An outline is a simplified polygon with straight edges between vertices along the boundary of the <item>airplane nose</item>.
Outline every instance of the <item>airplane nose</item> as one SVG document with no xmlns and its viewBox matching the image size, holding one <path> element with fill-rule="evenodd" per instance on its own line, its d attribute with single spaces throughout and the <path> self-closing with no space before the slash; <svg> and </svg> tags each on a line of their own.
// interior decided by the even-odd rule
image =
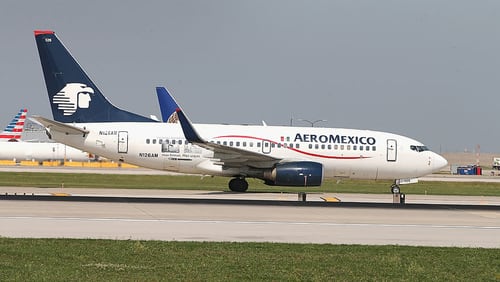
<svg viewBox="0 0 500 282">
<path fill-rule="evenodd" d="M 446 159 L 440 155 L 435 153 L 434 153 L 432 165 L 433 167 L 433 171 L 436 172 L 440 171 L 442 169 L 448 165 L 448 163 Z"/>
</svg>

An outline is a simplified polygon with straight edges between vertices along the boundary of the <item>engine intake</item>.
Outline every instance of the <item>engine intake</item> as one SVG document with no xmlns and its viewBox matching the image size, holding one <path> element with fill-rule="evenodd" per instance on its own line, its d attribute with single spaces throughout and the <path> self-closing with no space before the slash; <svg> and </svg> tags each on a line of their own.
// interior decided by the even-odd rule
<svg viewBox="0 0 500 282">
<path fill-rule="evenodd" d="M 319 163 L 306 161 L 302 161 L 296 162 L 279 163 L 271 170 L 264 173 L 264 180 L 267 185 L 286 186 L 319 186 L 322 184 L 323 176 L 323 165 Z"/>
</svg>

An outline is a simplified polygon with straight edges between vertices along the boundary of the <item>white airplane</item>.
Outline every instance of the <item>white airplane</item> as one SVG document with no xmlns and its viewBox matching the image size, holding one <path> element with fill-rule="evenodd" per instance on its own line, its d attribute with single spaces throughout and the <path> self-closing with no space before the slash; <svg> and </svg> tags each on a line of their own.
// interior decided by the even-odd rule
<svg viewBox="0 0 500 282">
<path fill-rule="evenodd" d="M 4 131 L 0 135 L 0 140 L 5 141 L 0 143 L 0 160 L 10 160 L 19 161 L 26 160 L 35 161 L 56 160 L 79 161 L 87 161 L 91 159 L 89 154 L 63 144 L 51 142 L 23 141 L 21 137 L 24 127 L 27 111 L 27 109 L 21 109 Z"/>
<path fill-rule="evenodd" d="M 92 156 L 82 150 L 73 148 L 64 144 L 51 142 L 18 141 L 20 142 L 10 142 L 0 143 L 0 160 L 7 160 L 21 161 L 25 160 L 42 162 L 40 161 L 88 161 L 92 159 Z"/>
<path fill-rule="evenodd" d="M 27 109 L 21 109 L 7 126 L 0 134 L 0 142 L 16 142 L 20 141 L 22 134 L 27 113 Z"/>
<path fill-rule="evenodd" d="M 50 138 L 66 144 L 111 159 L 149 168 L 177 172 L 232 177 L 229 186 L 229 190 L 242 192 L 247 190 L 248 184 L 245 178 L 259 178 L 269 185 L 284 186 L 320 186 L 324 178 L 382 179 L 395 181 L 392 187 L 393 193 L 398 193 L 400 180 L 417 178 L 438 171 L 446 165 L 447 161 L 439 155 L 428 150 L 422 143 L 404 136 L 376 131 L 335 128 L 244 125 L 192 124 L 164 88 L 156 88 L 166 99 L 166 105 L 175 105 L 180 123 L 162 123 L 117 108 L 108 101 L 60 41 L 53 31 L 34 31 L 54 120 L 41 117 L 34 118 L 46 127 Z"/>
</svg>

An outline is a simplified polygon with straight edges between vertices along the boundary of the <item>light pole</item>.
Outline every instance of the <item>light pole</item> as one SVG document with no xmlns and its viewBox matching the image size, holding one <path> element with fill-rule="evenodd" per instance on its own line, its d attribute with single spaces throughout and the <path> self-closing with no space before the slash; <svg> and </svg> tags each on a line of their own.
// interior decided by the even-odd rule
<svg viewBox="0 0 500 282">
<path fill-rule="evenodd" d="M 314 124 L 320 122 L 327 122 L 327 120 L 321 119 L 313 121 L 311 121 L 304 119 L 296 119 L 299 121 L 303 121 L 308 123 L 311 124 L 311 127 L 314 127 Z"/>
</svg>

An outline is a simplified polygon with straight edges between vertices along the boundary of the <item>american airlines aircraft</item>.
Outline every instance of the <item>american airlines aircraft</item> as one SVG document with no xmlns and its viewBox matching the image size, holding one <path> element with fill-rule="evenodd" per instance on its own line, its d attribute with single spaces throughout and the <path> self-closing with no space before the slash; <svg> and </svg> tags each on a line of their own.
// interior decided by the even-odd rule
<svg viewBox="0 0 500 282">
<path fill-rule="evenodd" d="M 0 135 L 0 140 L 5 141 L 0 143 L 0 160 L 10 160 L 19 161 L 26 160 L 35 161 L 56 160 L 79 161 L 86 161 L 90 160 L 89 154 L 82 151 L 63 144 L 51 142 L 25 141 L 21 140 L 27 113 L 27 109 L 21 109 L 20 111 L 9 124 L 5 130 Z"/>
<path fill-rule="evenodd" d="M 27 113 L 27 109 L 21 109 L 7 126 L 0 134 L 0 142 L 15 142 L 20 141 L 26 118 Z"/>
<path fill-rule="evenodd" d="M 245 125 L 192 124 L 165 89 L 158 87 L 159 95 L 166 98 L 163 106 L 173 106 L 180 123 L 163 123 L 117 108 L 108 101 L 60 41 L 53 31 L 38 30 L 35 35 L 54 120 L 41 117 L 34 118 L 46 127 L 50 138 L 66 144 L 111 159 L 149 168 L 179 172 L 231 177 L 229 190 L 242 192 L 248 189 L 247 177 L 262 179 L 267 185 L 284 186 L 320 186 L 324 178 L 383 179 L 395 180 L 391 192 L 398 193 L 400 180 L 417 178 L 438 171 L 446 165 L 447 161 L 439 155 L 428 150 L 422 143 L 404 136 L 377 131 L 333 128 Z"/>
</svg>

